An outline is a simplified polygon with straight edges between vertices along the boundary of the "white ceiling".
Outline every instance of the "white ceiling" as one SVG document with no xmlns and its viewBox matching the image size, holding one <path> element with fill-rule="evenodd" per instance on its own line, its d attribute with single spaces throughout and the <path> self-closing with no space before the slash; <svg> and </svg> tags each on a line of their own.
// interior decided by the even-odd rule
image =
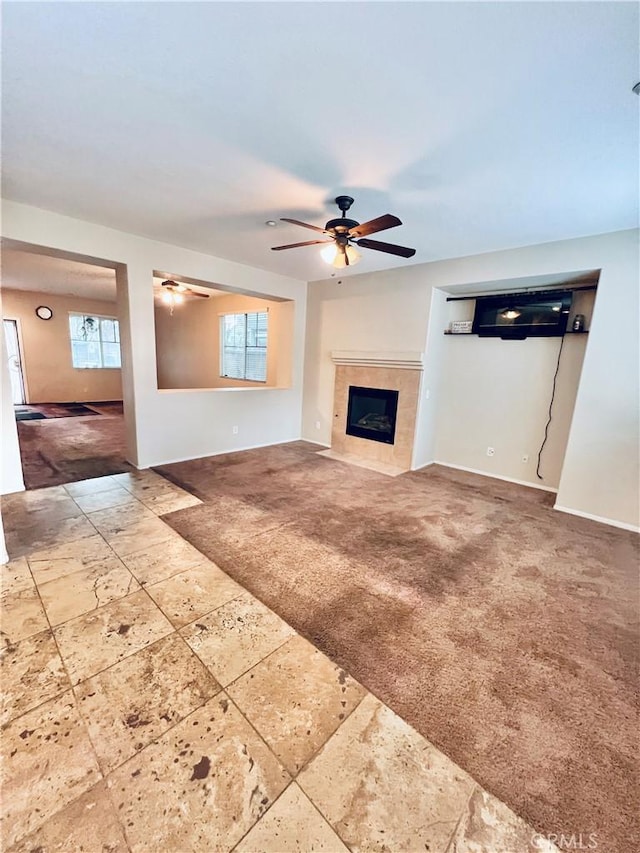
<svg viewBox="0 0 640 853">
<path fill-rule="evenodd" d="M 75 296 L 83 296 L 90 299 L 116 301 L 116 279 L 115 270 L 56 257 L 3 247 L 2 254 L 1 288 Z"/>
<path fill-rule="evenodd" d="M 3 125 L 4 195 L 11 199 L 308 280 L 327 277 L 316 247 L 273 253 L 269 246 L 314 238 L 310 231 L 283 223 L 267 229 L 263 221 L 288 216 L 321 225 L 337 212 L 329 201 L 343 191 L 356 197 L 352 217 L 362 222 L 389 211 L 406 223 L 378 238 L 418 248 L 411 262 L 367 250 L 354 273 L 634 227 L 638 209 L 638 99 L 631 90 L 638 76 L 638 5 L 624 2 L 354 3 L 3 3 Z"/>
</svg>

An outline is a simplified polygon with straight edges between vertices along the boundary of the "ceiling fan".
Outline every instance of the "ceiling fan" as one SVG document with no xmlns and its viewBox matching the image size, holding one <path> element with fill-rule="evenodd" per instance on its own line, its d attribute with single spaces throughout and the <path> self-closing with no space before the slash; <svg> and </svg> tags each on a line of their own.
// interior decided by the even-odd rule
<svg viewBox="0 0 640 853">
<path fill-rule="evenodd" d="M 273 252 L 309 245 L 326 244 L 326 248 L 321 251 L 322 259 L 338 268 L 352 266 L 360 260 L 360 254 L 353 245 L 407 258 L 414 257 L 416 250 L 398 245 L 367 239 L 367 235 L 398 226 L 403 224 L 398 217 L 388 214 L 361 224 L 345 215 L 355 200 L 351 197 L 342 195 L 335 198 L 335 202 L 342 213 L 342 217 L 329 220 L 324 228 L 288 218 L 282 218 L 281 221 L 292 223 L 326 235 L 329 239 L 308 241 L 280 246 L 272 247 Z"/>
<path fill-rule="evenodd" d="M 183 303 L 184 299 L 194 297 L 209 298 L 208 294 L 201 293 L 191 289 L 185 285 L 172 280 L 166 280 L 161 283 L 161 287 L 159 291 L 161 300 L 170 307 L 172 315 L 175 305 Z"/>
</svg>

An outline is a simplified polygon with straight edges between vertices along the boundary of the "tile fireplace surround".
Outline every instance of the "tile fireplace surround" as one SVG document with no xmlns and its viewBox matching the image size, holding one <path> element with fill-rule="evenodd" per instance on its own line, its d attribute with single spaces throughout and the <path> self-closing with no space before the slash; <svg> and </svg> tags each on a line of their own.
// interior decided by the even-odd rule
<svg viewBox="0 0 640 853">
<path fill-rule="evenodd" d="M 418 406 L 421 376 L 423 368 L 421 353 L 401 353 L 349 352 L 332 352 L 332 360 L 336 363 L 331 451 L 336 453 L 393 466 L 407 471 L 411 466 Z M 380 389 L 395 390 L 399 391 L 395 439 L 392 445 L 346 434 L 349 385 Z"/>
</svg>

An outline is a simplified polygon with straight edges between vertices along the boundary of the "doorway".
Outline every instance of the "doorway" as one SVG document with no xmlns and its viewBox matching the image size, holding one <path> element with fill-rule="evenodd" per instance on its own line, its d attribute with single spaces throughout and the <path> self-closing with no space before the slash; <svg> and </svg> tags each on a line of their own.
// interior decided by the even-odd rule
<svg viewBox="0 0 640 853">
<path fill-rule="evenodd" d="M 26 400 L 24 379 L 18 325 L 17 320 L 13 319 L 3 319 L 4 333 L 7 351 L 10 382 L 12 395 L 12 401 L 14 405 L 24 405 Z"/>
<path fill-rule="evenodd" d="M 2 307 L 13 404 L 24 484 L 28 490 L 130 471 L 122 385 L 120 330 L 117 291 L 117 266 L 96 263 L 91 259 L 45 252 L 33 246 L 5 244 L 3 248 Z"/>
</svg>

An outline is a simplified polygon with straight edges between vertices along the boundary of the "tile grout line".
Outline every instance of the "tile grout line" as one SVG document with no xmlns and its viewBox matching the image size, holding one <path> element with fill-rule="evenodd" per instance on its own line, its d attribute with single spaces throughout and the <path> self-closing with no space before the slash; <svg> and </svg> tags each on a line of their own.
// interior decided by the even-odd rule
<svg viewBox="0 0 640 853">
<path fill-rule="evenodd" d="M 150 746 L 156 742 L 179 724 L 190 717 L 194 713 L 199 710 L 212 699 L 224 692 L 225 695 L 259 738 L 263 742 L 269 753 L 273 755 L 278 765 L 282 767 L 290 778 L 284 789 L 265 811 L 251 826 L 234 847 L 234 850 L 241 842 L 265 816 L 290 786 L 297 783 L 298 776 L 305 770 L 329 742 L 351 715 L 360 705 L 366 696 L 361 697 L 354 707 L 348 712 L 335 730 L 330 735 L 324 743 L 320 745 L 301 767 L 293 774 L 289 769 L 285 767 L 261 734 L 242 709 L 238 705 L 236 701 L 226 692 L 228 687 L 233 685 L 241 678 L 245 676 L 261 663 L 268 659 L 272 655 L 297 636 L 303 636 L 295 632 L 295 635 L 286 639 L 275 649 L 227 685 L 223 686 L 218 681 L 215 675 L 200 657 L 188 644 L 184 638 L 180 633 L 181 628 L 176 628 L 159 605 L 153 600 L 151 596 L 147 593 L 149 599 L 168 620 L 172 626 L 173 631 L 150 644 L 115 662 L 108 667 L 106 667 L 98 672 L 91 675 L 74 685 L 69 676 L 65 661 L 61 654 L 57 643 L 57 639 L 53 633 L 53 629 L 50 624 L 50 629 L 56 643 L 60 657 L 70 682 L 76 705 L 79 714 L 85 727 L 87 735 L 93 751 L 102 779 L 97 782 L 96 785 L 87 790 L 93 790 L 101 781 L 105 783 L 105 788 L 108 794 L 112 808 L 117 817 L 120 826 L 124 835 L 126 842 L 131 850 L 126 832 L 126 828 L 121 821 L 110 793 L 110 787 L 107 783 L 107 779 L 113 772 L 121 767 L 129 761 L 142 753 Z M 173 635 L 177 635 L 187 648 L 200 662 L 211 675 L 220 688 L 219 690 L 191 711 L 189 714 L 177 721 L 144 746 L 143 749 L 138 751 L 110 770 L 106 773 L 99 759 L 89 731 L 89 727 L 84 715 L 80 709 L 80 704 L 76 693 L 76 689 L 81 683 L 106 671 L 139 652 L 143 651 Z M 299 786 L 303 794 L 309 801 L 325 822 L 328 824 L 345 846 L 349 847 L 346 842 L 340 835 L 337 829 L 303 788 Z M 252 595 L 248 590 L 244 590 L 240 595 L 222 604 L 217 608 L 213 609 L 206 614 L 195 619 L 190 623 L 182 627 L 187 627 L 199 619 L 202 619 L 229 603 L 246 594 Z M 464 809 L 454 828 L 454 833 L 464 813 Z M 49 817 L 45 823 L 61 811 L 61 809 Z M 34 583 L 40 599 L 39 591 L 34 577 Z M 33 576 L 28 558 L 26 557 L 30 572 Z M 98 533 L 109 546 L 109 544 L 98 530 Z M 45 610 L 45 616 L 49 624 L 49 620 Z M 357 684 L 360 684 L 355 679 L 351 679 Z M 477 787 L 474 783 L 473 793 Z M 41 600 L 41 604 L 44 611 L 44 606 Z M 85 791 L 81 796 L 89 792 Z M 66 808 L 70 803 L 62 807 Z M 116 600 L 121 602 L 122 598 Z M 340 666 L 334 663 L 333 666 Z M 310 643 L 315 649 L 314 644 Z M 129 597 L 125 595 L 123 598 Z M 365 689 L 363 685 L 359 685 Z"/>
<path fill-rule="evenodd" d="M 244 677 L 259 665 L 270 657 L 279 650 L 296 636 L 301 636 L 296 633 L 292 636 L 286 637 L 278 646 L 270 651 L 262 658 L 239 675 L 230 681 L 226 685 L 222 685 L 222 689 L 226 691 L 242 678 Z M 179 629 L 179 632 L 193 625 L 200 620 L 204 620 L 210 615 L 216 612 L 220 609 L 235 601 L 237 601 L 245 594 L 252 595 L 247 590 L 245 592 L 203 615 Z M 192 650 L 203 664 L 209 669 L 209 667 L 199 655 L 197 651 L 193 649 Z M 210 670 L 213 676 L 217 678 L 214 672 Z M 185 638 L 185 642 L 189 645 L 188 643 Z M 290 625 L 289 627 L 295 631 Z M 275 615 L 280 618 L 276 613 Z"/>
<path fill-rule="evenodd" d="M 76 619 L 84 617 L 94 613 L 115 602 L 134 594 L 139 590 L 127 591 L 124 595 L 114 598 L 88 610 L 82 612 L 70 617 L 63 621 L 51 626 L 53 631 L 61 627 Z M 59 581 L 90 570 L 102 562 L 106 558 L 97 558 L 84 565 L 79 568 L 46 581 L 40 584 L 34 578 L 34 583 L 40 593 L 40 588 L 52 583 Z M 123 561 L 115 555 L 122 567 L 131 575 L 131 579 L 140 587 L 140 583 Z M 109 572 L 105 572 L 101 577 L 109 574 Z"/>
<path fill-rule="evenodd" d="M 62 808 L 57 810 L 44 821 L 36 829 L 31 831 L 36 831 L 46 824 L 50 820 L 74 802 L 75 802 L 99 784 L 104 783 L 104 788 L 109 800 L 113 812 L 120 827 L 128 849 L 131 853 L 131 845 L 128 838 L 125 827 L 121 820 L 110 792 L 110 787 L 107 783 L 107 777 L 117 768 L 113 768 L 109 773 L 105 774 L 103 767 L 92 739 L 89 726 L 87 720 L 82 712 L 76 690 L 78 685 L 89 679 L 84 679 L 76 684 L 74 684 L 70 676 L 66 662 L 62 654 L 52 625 L 41 597 L 40 592 L 31 568 L 31 564 L 28 557 L 25 556 L 28 568 L 32 578 L 32 581 L 46 620 L 49 627 L 49 632 L 51 635 L 58 653 L 60 660 L 69 683 L 70 687 L 62 691 L 53 698 L 57 698 L 70 690 L 73 696 L 76 709 L 79 717 L 81 721 L 90 746 L 97 766 L 100 777 L 101 777 L 95 785 L 85 791 L 77 798 L 70 802 L 65 804 Z M 159 642 L 174 634 L 178 636 L 181 641 L 189 648 L 184 638 L 180 637 L 179 632 L 173 625 L 164 612 L 153 600 L 147 592 L 147 596 L 153 605 L 158 608 L 158 609 L 167 620 L 173 629 L 170 633 L 154 642 Z M 119 557 L 109 543 L 102 534 L 89 519 L 90 522 L 94 527 L 99 535 L 119 560 Z M 146 648 L 154 644 L 152 643 L 132 653 L 132 655 L 128 655 L 115 662 L 110 666 L 113 666 L 141 651 Z M 193 713 L 217 695 L 223 690 L 221 689 L 206 700 L 190 713 Z M 175 727 L 178 723 L 183 721 L 187 717 L 184 717 L 166 730 L 158 736 L 161 737 L 168 731 Z M 156 738 L 132 756 L 128 760 L 129 760 L 145 750 L 151 743 L 155 742 Z M 17 839 L 14 839 L 14 843 L 16 843 L 28 836 L 31 832 L 29 832 Z M 123 564 L 134 580 L 139 583 L 129 568 L 123 563 Z M 97 673 L 95 673 L 87 678 L 92 678 L 111 667 L 107 667 Z M 216 684 L 221 687 L 221 686 L 213 674 L 211 674 Z M 81 507 L 79 507 L 84 516 L 88 518 L 88 514 L 84 512 Z M 37 707 L 41 707 L 45 702 L 39 704 Z M 210 672 L 209 668 L 205 667 L 206 671 Z M 122 762 L 118 767 L 123 766 L 121 765 L 127 762 Z M 13 719 L 19 719 L 21 715 Z M 122 599 L 115 599 L 121 601 Z M 126 598 L 127 596 L 122 597 Z M 204 665 L 203 662 L 200 661 Z"/>
<path fill-rule="evenodd" d="M 283 790 L 264 812 L 251 826 L 229 853 L 233 852 L 242 841 L 264 818 L 289 787 L 293 784 L 297 784 L 303 794 L 310 802 L 323 819 L 331 828 L 346 847 L 351 849 L 338 832 L 331 821 L 327 818 L 316 804 L 298 782 L 298 777 L 311 763 L 337 733 L 342 726 L 365 698 L 364 695 L 327 739 L 308 759 L 294 775 L 281 761 L 260 732 L 230 694 L 226 693 L 226 688 L 222 688 L 227 696 L 238 711 L 267 747 L 278 763 L 289 776 L 290 780 Z"/>
<path fill-rule="evenodd" d="M 290 780 L 279 794 L 268 807 L 262 815 L 253 823 L 236 843 L 227 853 L 234 853 L 247 836 L 252 832 L 254 828 L 258 826 L 269 812 L 273 809 L 276 804 L 284 795 L 295 782 L 295 778 L 290 778 Z"/>
<path fill-rule="evenodd" d="M 262 742 L 279 767 L 290 777 L 281 794 L 273 801 L 275 802 L 294 780 L 289 772 L 280 761 L 261 735 L 244 715 L 232 699 L 216 680 L 220 689 L 183 717 L 175 722 L 144 746 L 141 750 L 137 751 L 108 772 L 103 778 L 108 796 L 113 809 L 116 815 L 130 850 L 131 850 L 127 833 L 127 827 L 121 821 L 116 804 L 111 795 L 111 786 L 109 782 L 109 777 L 128 763 L 142 754 L 151 746 L 157 743 L 176 727 L 189 719 L 192 715 L 201 710 L 210 702 L 215 699 L 219 700 L 222 695 L 231 704 L 235 707 L 238 712 Z M 264 813 L 251 825 L 250 830 L 261 820 L 274 803 L 271 803 Z M 231 853 L 231 849 L 227 852 Z"/>
<path fill-rule="evenodd" d="M 265 810 L 264 814 L 259 817 L 257 821 L 254 822 L 243 838 L 244 838 L 249 831 L 257 824 L 272 807 L 277 800 L 292 783 L 292 782 L 296 781 L 298 777 L 311 763 L 319 754 L 338 731 L 360 705 L 366 696 L 369 691 L 355 679 L 349 674 L 344 669 L 334 662 L 312 643 L 304 637 L 301 638 L 309 643 L 312 647 L 318 651 L 329 660 L 332 664 L 340 669 L 345 672 L 352 681 L 361 687 L 367 692 L 363 695 L 349 712 L 345 714 L 345 716 L 339 723 L 335 730 L 331 732 L 331 733 L 325 742 L 319 746 L 317 750 L 315 750 L 296 772 L 294 775 L 280 760 L 271 747 L 244 711 L 240 707 L 231 695 L 227 692 L 228 688 L 237 682 L 241 678 L 245 676 L 261 663 L 266 660 L 277 651 L 283 647 L 287 643 L 294 639 L 295 636 L 302 636 L 291 626 L 284 620 L 281 620 L 291 628 L 295 632 L 293 637 L 289 637 L 281 644 L 275 649 L 231 682 L 225 686 L 221 685 L 221 691 L 209 698 L 213 698 L 223 692 L 228 699 L 233 704 L 236 709 L 241 715 L 263 743 L 267 749 L 274 757 L 279 766 L 283 768 L 289 776 L 291 781 L 287 784 L 281 793 L 271 805 Z M 313 805 L 325 821 L 333 830 L 343 843 L 347 846 L 345 841 L 341 837 L 332 823 L 322 812 L 319 808 L 311 799 L 305 791 L 301 787 L 302 792 Z M 215 675 L 207 665 L 202 659 L 189 645 L 183 637 L 181 638 L 187 646 L 216 681 L 216 683 L 220 684 L 217 679 Z M 150 600 L 160 611 L 168 620 L 173 627 L 173 623 L 169 618 L 162 608 L 156 603 L 148 592 L 145 584 L 142 588 L 147 594 Z M 243 591 L 241 594 L 219 606 L 221 607 L 224 606 L 232 601 L 234 601 L 241 597 L 242 595 L 247 593 L 252 596 L 251 592 L 238 583 L 238 585 Z M 198 617 L 191 622 L 181 628 L 187 627 L 192 624 L 199 619 L 205 618 L 206 614 L 205 615 Z M 263 602 L 259 602 L 264 606 L 272 612 L 279 618 L 282 618 L 270 608 Z M 216 564 L 213 560 L 209 560 L 212 564 L 218 567 L 226 575 L 230 577 L 227 573 Z M 172 531 L 178 535 L 182 541 L 189 542 L 186 540 L 176 531 Z M 174 633 L 176 633 L 180 636 L 180 629 L 174 627 Z M 175 726 L 172 726 L 164 732 L 158 737 L 162 737 L 168 731 Z M 99 536 L 100 534 L 106 543 L 111 547 L 105 538 L 98 530 Z M 194 712 L 193 710 L 190 714 L 183 718 L 183 720 L 188 718 Z M 139 752 L 143 752 L 150 744 L 148 744 Z M 208 612 L 211 613 L 220 608 L 215 608 L 211 611 Z M 127 832 L 125 827 L 123 827 L 123 831 Z M 176 577 L 179 572 L 171 577 Z M 154 742 L 160 738 L 158 738 L 151 742 Z M 152 584 L 148 586 L 154 586 Z M 240 842 L 238 840 L 238 845 Z M 157 582 L 159 583 L 163 581 Z M 177 725 L 178 723 L 174 724 Z"/>
<path fill-rule="evenodd" d="M 55 634 L 42 600 L 38 586 L 33 575 L 28 557 L 26 557 L 28 567 L 42 608 L 46 619 L 49 626 L 49 630 L 53 638 L 63 667 L 69 681 L 70 687 L 78 714 L 83 724 L 85 732 L 92 750 L 101 779 L 96 784 L 86 791 L 85 791 L 79 796 L 82 796 L 102 782 L 104 782 L 106 792 L 112 807 L 122 831 L 129 850 L 131 850 L 131 846 L 126 832 L 126 828 L 120 819 L 120 815 L 118 813 L 110 791 L 110 787 L 107 783 L 107 777 L 111 775 L 115 770 L 122 766 L 127 762 L 144 752 L 151 744 L 163 737 L 176 726 L 181 723 L 198 710 L 204 706 L 207 702 L 223 693 L 236 709 L 241 716 L 255 733 L 261 742 L 263 743 L 269 754 L 271 754 L 276 762 L 286 773 L 289 777 L 289 782 L 284 786 L 283 790 L 265 812 L 256 820 L 242 837 L 243 838 L 251 831 L 264 816 L 268 812 L 287 789 L 293 784 L 297 777 L 308 765 L 324 746 L 333 736 L 359 705 L 363 698 L 365 697 L 363 696 L 349 713 L 345 715 L 344 719 L 340 722 L 338 726 L 331 734 L 325 743 L 320 746 L 313 754 L 298 770 L 295 775 L 291 773 L 287 767 L 286 768 L 262 735 L 251 721 L 238 705 L 236 701 L 226 692 L 227 688 L 222 686 L 215 676 L 215 675 L 199 656 L 189 645 L 184 638 L 180 634 L 180 629 L 175 627 L 172 622 L 164 611 L 153 599 L 144 586 L 143 585 L 139 591 L 144 591 L 152 605 L 154 605 L 162 614 L 167 620 L 172 627 L 173 630 L 168 634 L 154 642 L 159 642 L 173 635 L 177 635 L 179 638 L 189 650 L 200 662 L 205 668 L 207 672 L 209 672 L 221 689 L 206 700 L 196 708 L 191 711 L 188 715 L 179 720 L 143 747 L 143 749 L 135 753 L 116 767 L 105 774 L 102 763 L 99 758 L 89 730 L 89 726 L 85 717 L 80 708 L 80 703 L 76 693 L 76 689 L 79 685 L 90 678 L 93 678 L 105 671 L 143 650 L 148 648 L 155 643 L 152 643 L 147 645 L 116 661 L 108 667 L 104 668 L 98 672 L 91 675 L 75 684 L 73 682 L 69 674 L 66 662 L 61 653 Z M 275 649 L 273 650 L 247 671 L 230 683 L 230 685 L 233 684 L 269 657 L 297 636 L 301 636 L 295 631 L 294 636 L 288 638 Z M 98 530 L 89 517 L 90 513 L 87 513 L 79 507 L 82 513 L 90 522 L 96 530 L 98 534 L 121 562 L 123 562 L 117 553 L 113 549 L 100 530 Z M 252 594 L 238 583 L 238 587 L 243 590 L 239 595 L 220 605 L 221 608 L 232 601 L 236 600 L 246 593 Z M 40 826 L 42 826 L 62 810 L 61 808 L 58 811 L 48 817 Z M 333 826 L 320 811 L 314 803 L 312 803 L 316 809 L 330 826 Z M 181 627 L 186 627 L 189 625 L 194 623 L 199 618 L 204 618 L 204 616 L 199 616 L 190 623 Z M 134 579 L 139 583 L 131 571 L 125 564 L 125 566 Z M 114 600 L 117 601 L 121 601 L 129 596 L 123 596 L 122 598 Z M 214 611 L 220 608 L 215 608 L 208 613 L 216 612 Z M 90 613 L 102 608 L 94 608 Z M 73 618 L 82 618 L 82 616 L 87 614 L 82 614 L 79 616 Z M 72 803 L 68 803 L 63 806 L 63 809 Z M 302 788 L 304 794 L 309 799 L 310 799 Z M 106 605 L 101 606 L 103 607 L 108 606 L 111 602 Z M 209 561 L 215 565 L 217 565 L 213 561 Z M 177 534 L 184 541 L 183 537 Z M 240 839 L 235 846 L 243 839 Z M 271 612 L 275 612 L 268 608 Z M 278 614 L 274 614 L 279 618 Z M 295 630 L 291 626 L 287 626 Z"/>
<path fill-rule="evenodd" d="M 219 609 L 236 600 L 245 594 L 252 594 L 245 590 L 237 596 L 224 602 L 217 607 L 196 618 L 191 622 L 179 627 L 175 627 L 169 617 L 148 593 L 147 596 L 150 600 L 153 606 L 158 609 L 167 620 L 171 626 L 172 630 L 167 634 L 140 648 L 130 653 L 97 671 L 83 678 L 74 685 L 73 681 L 70 676 L 65 662 L 60 650 L 55 633 L 57 629 L 75 620 L 79 620 L 97 612 L 117 602 L 121 602 L 126 599 L 143 591 L 147 591 L 145 587 L 154 585 L 146 585 L 139 582 L 133 573 L 119 557 L 113 552 L 132 576 L 133 580 L 140 584 L 139 589 L 101 605 L 86 612 L 70 618 L 63 623 L 53 626 L 50 622 L 49 618 L 41 598 L 37 583 L 33 577 L 33 573 L 29 563 L 28 557 L 24 557 L 27 561 L 30 572 L 32 576 L 33 583 L 48 623 L 49 627 L 23 638 L 19 641 L 30 639 L 39 634 L 47 632 L 51 634 L 55 642 L 57 650 L 62 662 L 70 684 L 71 689 L 88 680 L 107 671 L 125 660 L 129 659 L 139 652 L 149 648 L 153 645 L 174 634 L 178 634 L 187 647 L 197 658 L 212 676 L 220 686 L 221 690 L 227 689 L 218 681 L 215 674 L 210 668 L 189 645 L 184 638 L 180 634 L 181 630 L 192 625 L 200 619 L 205 618 Z M 166 580 L 176 577 L 177 575 L 197 567 L 198 564 L 188 568 L 157 582 L 161 583 Z M 7 723 L 19 718 L 30 711 L 25 711 L 7 721 Z M 28 710 L 34 710 L 51 699 L 49 699 Z M 74 571 L 55 579 L 56 580 L 69 576 L 75 573 Z M 98 532 L 98 534 L 110 548 L 109 542 Z M 100 559 L 99 557 L 96 561 L 93 561 L 83 568 L 88 568 Z M 69 689 L 69 687 L 55 695 L 57 696 Z M 83 569 L 79 569 L 78 571 L 83 571 Z M 80 540 L 71 540 L 74 541 L 82 541 Z M 45 583 L 50 583 L 50 580 Z M 287 638 L 285 641 L 292 638 Z"/>
<path fill-rule="evenodd" d="M 80 710 L 80 706 L 73 682 L 70 676 L 65 659 L 62 654 L 52 627 L 33 574 L 30 563 L 27 556 L 27 563 L 32 576 L 35 588 L 53 640 L 70 686 L 53 698 L 58 698 L 70 690 L 73 697 L 75 707 L 93 755 L 98 772 L 99 778 L 97 782 L 78 796 L 47 817 L 41 824 L 13 841 L 13 845 L 17 843 L 40 829 L 63 810 L 105 781 L 105 777 L 86 721 Z M 125 835 L 125 841 L 130 852 L 132 852 Z M 39 707 L 46 703 L 41 703 Z"/>
<path fill-rule="evenodd" d="M 348 850 L 352 849 L 350 845 L 341 835 L 338 829 L 324 814 L 316 802 L 309 794 L 299 783 L 296 778 L 294 781 L 299 788 L 303 796 L 306 798 L 321 817 L 333 831 L 338 838 Z"/>
<path fill-rule="evenodd" d="M 151 744 L 155 743 L 180 723 L 187 719 L 194 713 L 205 705 L 209 701 L 222 693 L 224 693 L 227 698 L 234 706 L 238 712 L 256 734 L 276 761 L 278 765 L 284 769 L 290 779 L 283 790 L 269 807 L 251 826 L 234 847 L 237 847 L 246 836 L 263 818 L 284 793 L 294 782 L 298 785 L 297 780 L 299 776 L 312 762 L 324 748 L 359 706 L 370 691 L 354 679 L 351 679 L 366 691 L 364 696 L 361 697 L 355 705 L 345 716 L 340 722 L 337 727 L 329 736 L 325 742 L 318 747 L 301 766 L 294 774 L 286 767 L 282 763 L 271 747 L 259 731 L 246 714 L 232 697 L 227 693 L 227 689 L 233 685 L 270 657 L 297 636 L 301 636 L 305 641 L 309 642 L 308 640 L 292 628 L 292 626 L 288 626 L 294 631 L 294 635 L 286 639 L 275 649 L 243 673 L 236 678 L 226 686 L 221 685 L 211 670 L 200 657 L 189 645 L 180 633 L 181 630 L 195 623 L 198 619 L 202 619 L 229 603 L 236 600 L 245 594 L 253 595 L 240 584 L 237 585 L 243 590 L 240 594 L 208 612 L 208 613 L 195 618 L 192 622 L 178 628 L 172 622 L 160 605 L 156 603 L 145 587 L 155 585 L 153 584 L 141 586 L 137 592 L 144 590 L 149 600 L 162 614 L 167 620 L 173 629 L 170 633 L 147 645 L 116 661 L 108 667 L 106 667 L 96 673 L 92 674 L 75 685 L 70 678 L 66 664 L 62 656 L 52 627 L 42 601 L 28 558 L 26 558 L 33 581 L 35 586 L 48 623 L 61 659 L 69 680 L 78 712 L 83 723 L 98 767 L 106 788 L 109 793 L 109 798 L 128 845 L 130 847 L 126 832 L 126 828 L 121 822 L 114 803 L 110 793 L 110 787 L 106 784 L 107 778 L 117 769 L 146 750 Z M 93 678 L 113 667 L 132 656 L 173 635 L 177 635 L 191 652 L 212 676 L 221 689 L 195 708 L 187 715 L 172 725 L 159 735 L 144 746 L 142 750 L 138 751 L 105 774 L 103 767 L 99 759 L 88 729 L 88 725 L 82 712 L 81 712 L 78 698 L 76 694 L 76 688 L 82 683 L 90 678 Z M 325 822 L 330 826 L 343 843 L 347 846 L 345 841 L 341 837 L 336 828 L 302 787 L 299 786 L 304 796 L 309 800 Z M 116 553 L 100 530 L 97 529 L 89 517 L 90 513 L 86 513 L 80 508 L 84 516 L 87 517 L 96 530 L 98 534 L 120 561 L 124 562 L 120 556 Z M 463 811 L 457 821 L 453 831 L 454 833 L 458 824 L 464 813 Z M 324 653 L 320 650 L 310 641 L 310 645 L 324 655 Z M 134 579 L 139 583 L 129 568 L 125 566 Z M 341 669 L 343 668 L 326 657 L 336 667 Z M 115 601 L 121 601 L 129 596 L 124 596 L 119 599 L 115 599 Z M 183 572 L 179 572 L 170 577 L 175 577 Z M 177 533 L 182 541 L 187 541 Z M 269 607 L 262 602 L 261 603 L 274 613 Z M 88 613 L 91 613 L 100 608 L 96 608 Z M 209 561 L 217 566 L 213 560 Z M 472 792 L 475 790 L 475 783 Z M 78 618 L 82 618 L 82 613 Z M 156 583 L 162 583 L 161 580 Z M 104 607 L 109 605 L 101 605 Z M 277 613 L 275 615 L 280 618 Z M 285 620 L 281 620 L 287 624 Z M 186 569 L 185 572 L 190 569 Z"/>
</svg>

